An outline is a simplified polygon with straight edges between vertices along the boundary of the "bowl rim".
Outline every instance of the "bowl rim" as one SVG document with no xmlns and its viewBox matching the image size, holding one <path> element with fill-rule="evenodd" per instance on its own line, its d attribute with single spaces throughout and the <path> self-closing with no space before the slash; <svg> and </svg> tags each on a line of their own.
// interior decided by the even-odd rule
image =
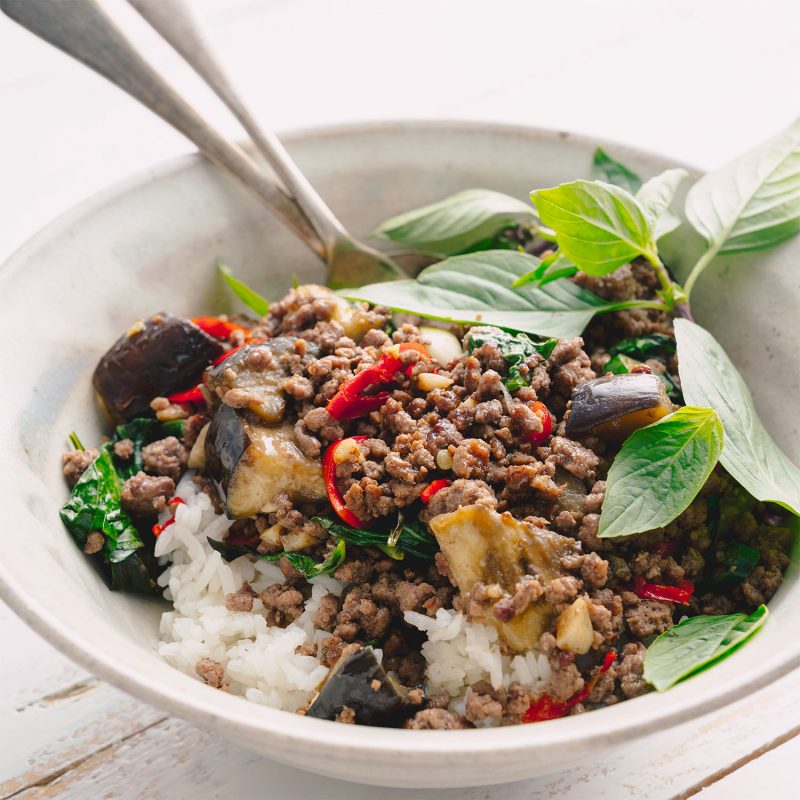
<svg viewBox="0 0 800 800">
<path fill-rule="evenodd" d="M 23 621 L 66 656 L 118 688 L 178 716 L 232 734 L 241 742 L 243 736 L 277 735 L 300 749 L 318 745 L 334 755 L 367 757 L 395 749 L 404 761 L 422 755 L 461 756 L 501 749 L 506 755 L 529 754 L 534 749 L 602 740 L 605 750 L 634 737 L 660 732 L 723 707 L 777 680 L 800 665 L 800 644 L 793 653 L 788 648 L 748 672 L 737 684 L 711 688 L 701 697 L 674 687 L 670 691 L 670 702 L 640 702 L 663 697 L 655 692 L 594 713 L 550 721 L 546 724 L 454 731 L 418 731 L 409 736 L 404 730 L 337 724 L 251 703 L 244 698 L 213 691 L 183 674 L 185 690 L 178 694 L 159 687 L 126 665 L 124 659 L 61 629 L 45 605 L 26 595 L 25 586 L 7 571 L 0 560 L 0 596 Z M 405 119 L 306 126 L 280 134 L 287 145 L 352 135 L 379 133 L 464 133 L 514 135 L 554 143 L 571 141 L 588 150 L 597 146 L 639 161 L 661 164 L 665 158 L 657 153 L 599 137 L 519 124 L 467 120 Z M 75 223 L 123 195 L 207 163 L 199 153 L 176 156 L 139 171 L 91 195 L 53 220 L 14 251 L 0 268 L 0 281 L 5 281 L 25 265 L 31 255 Z M 670 160 L 673 166 L 683 166 L 694 179 L 702 173 L 695 167 Z"/>
</svg>

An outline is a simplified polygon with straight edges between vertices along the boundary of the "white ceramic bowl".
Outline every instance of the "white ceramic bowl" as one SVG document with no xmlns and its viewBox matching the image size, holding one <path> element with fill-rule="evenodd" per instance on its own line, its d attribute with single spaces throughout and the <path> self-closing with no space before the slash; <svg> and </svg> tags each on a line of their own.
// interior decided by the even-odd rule
<svg viewBox="0 0 800 800">
<path fill-rule="evenodd" d="M 221 257 L 244 279 L 274 298 L 289 287 L 293 272 L 302 281 L 323 279 L 314 258 L 231 180 L 196 156 L 153 169 L 92 199 L 53 223 L 13 257 L 0 273 L 0 339 L 10 364 L 3 381 L 3 413 L 0 419 L 0 521 L 0 593 L 16 612 L 66 655 L 125 691 L 276 760 L 337 778 L 393 786 L 471 786 L 517 780 L 601 758 L 604 751 L 715 709 L 757 689 L 800 664 L 800 590 L 795 566 L 770 606 L 772 614 L 764 630 L 730 659 L 662 695 L 655 693 L 593 713 L 545 723 L 490 730 L 417 732 L 343 725 L 272 710 L 209 688 L 165 664 L 155 653 L 161 602 L 110 592 L 62 527 L 56 511 L 67 494 L 59 464 L 68 431 L 76 430 L 85 442 L 96 442 L 104 429 L 92 397 L 89 376 L 99 356 L 132 321 L 162 308 L 187 315 L 223 310 L 225 296 L 215 277 L 214 262 Z M 285 137 L 300 165 L 350 230 L 360 236 L 391 214 L 469 187 L 489 187 L 525 198 L 528 190 L 587 175 L 595 142 L 555 132 L 476 124 L 395 123 L 316 130 Z M 796 324 L 800 293 L 800 239 L 772 251 L 729 260 L 702 279 L 695 304 L 697 317 L 722 340 L 754 389 L 765 423 L 797 461 L 800 452 L 798 416 L 800 328 Z M 660 158 L 610 144 L 609 150 L 647 177 L 671 165 Z"/>
</svg>

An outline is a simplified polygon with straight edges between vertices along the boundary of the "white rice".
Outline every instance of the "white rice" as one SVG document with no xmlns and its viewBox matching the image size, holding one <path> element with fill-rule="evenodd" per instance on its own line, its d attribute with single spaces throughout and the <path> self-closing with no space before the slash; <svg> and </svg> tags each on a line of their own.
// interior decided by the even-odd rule
<svg viewBox="0 0 800 800">
<path fill-rule="evenodd" d="M 285 582 L 276 564 L 243 556 L 229 563 L 207 543 L 207 537 L 221 541 L 232 522 L 224 515 L 216 515 L 207 496 L 194 485 L 191 471 L 180 482 L 175 493 L 186 502 L 176 507 L 175 521 L 158 537 L 154 554 L 170 564 L 158 581 L 174 609 L 161 615 L 159 654 L 174 667 L 200 680 L 194 667 L 201 658 L 211 658 L 222 665 L 230 682 L 229 690 L 254 702 L 291 711 L 303 705 L 311 692 L 329 671 L 316 657 L 295 653 L 300 644 L 318 643 L 331 635 L 314 627 L 313 618 L 325 593 L 341 594 L 344 587 L 328 575 L 311 579 L 312 593 L 301 616 L 284 629 L 267 626 L 260 599 L 255 598 L 252 612 L 228 611 L 224 595 L 237 591 L 246 580 L 259 593 L 274 583 Z M 545 655 L 533 653 L 511 657 L 501 654 L 496 629 L 471 622 L 454 610 L 439 609 L 435 618 L 407 611 L 404 620 L 429 636 L 421 650 L 427 662 L 426 687 L 430 692 L 448 691 L 452 699 L 451 708 L 462 711 L 469 684 L 486 679 L 496 688 L 507 687 L 514 681 L 533 689 L 550 674 Z"/>
</svg>

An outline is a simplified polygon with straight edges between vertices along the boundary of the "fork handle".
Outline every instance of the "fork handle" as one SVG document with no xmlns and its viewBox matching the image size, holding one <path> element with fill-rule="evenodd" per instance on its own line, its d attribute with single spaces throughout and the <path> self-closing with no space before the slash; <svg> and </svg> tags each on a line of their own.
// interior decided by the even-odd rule
<svg viewBox="0 0 800 800">
<path fill-rule="evenodd" d="M 201 117 L 147 62 L 94 0 L 70 0 L 66 2 L 38 2 L 30 0 L 0 0 L 0 9 L 12 19 L 33 33 L 94 70 L 125 91 L 190 139 L 206 157 L 239 178 L 321 258 L 326 261 L 326 249 L 305 213 L 267 174 L 258 164 L 238 147 L 230 143 Z"/>
<path fill-rule="evenodd" d="M 347 235 L 344 228 L 295 163 L 278 138 L 272 131 L 261 126 L 234 87 L 195 20 L 186 0 L 127 0 L 204 80 L 236 117 L 314 226 L 330 256 L 333 252 L 336 241 Z"/>
</svg>

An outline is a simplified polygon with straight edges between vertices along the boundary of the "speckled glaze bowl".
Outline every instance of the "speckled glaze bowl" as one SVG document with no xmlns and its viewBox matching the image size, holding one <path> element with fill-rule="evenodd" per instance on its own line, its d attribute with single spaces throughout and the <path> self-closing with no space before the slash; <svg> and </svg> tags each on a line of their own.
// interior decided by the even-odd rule
<svg viewBox="0 0 800 800">
<path fill-rule="evenodd" d="M 220 256 L 245 280 L 273 298 L 286 291 L 295 273 L 301 282 L 323 280 L 322 269 L 312 256 L 236 183 L 196 156 L 164 164 L 89 200 L 50 225 L 22 249 L 0 270 L 0 340 L 12 367 L 5 372 L 0 427 L 0 594 L 22 618 L 64 653 L 109 682 L 147 702 L 221 734 L 265 756 L 322 774 L 363 783 L 411 787 L 471 786 L 517 780 L 601 759 L 602 752 L 700 715 L 750 693 L 800 664 L 800 586 L 795 563 L 771 606 L 772 616 L 762 632 L 727 661 L 663 694 L 655 693 L 594 713 L 544 723 L 489 730 L 418 732 L 343 725 L 276 711 L 212 689 L 166 665 L 155 653 L 162 602 L 110 592 L 62 527 L 57 512 L 67 493 L 59 464 L 68 431 L 77 430 L 86 442 L 97 441 L 104 429 L 91 392 L 90 375 L 99 356 L 133 320 L 164 308 L 185 315 L 224 310 L 225 297 L 213 266 Z M 531 189 L 587 175 L 595 142 L 557 132 L 505 126 L 425 122 L 363 125 L 312 130 L 284 137 L 300 165 L 350 230 L 361 236 L 387 216 L 469 187 L 489 187 L 524 198 Z M 800 238 L 766 253 L 728 259 L 702 277 L 694 304 L 697 318 L 722 341 L 753 389 L 764 421 L 795 461 L 800 457 L 800 417 L 796 411 L 800 387 L 798 310 L 800 306 Z M 656 156 L 613 145 L 603 146 L 647 177 L 673 165 Z M 664 248 L 678 274 L 698 242 L 673 236 Z"/>
</svg>

